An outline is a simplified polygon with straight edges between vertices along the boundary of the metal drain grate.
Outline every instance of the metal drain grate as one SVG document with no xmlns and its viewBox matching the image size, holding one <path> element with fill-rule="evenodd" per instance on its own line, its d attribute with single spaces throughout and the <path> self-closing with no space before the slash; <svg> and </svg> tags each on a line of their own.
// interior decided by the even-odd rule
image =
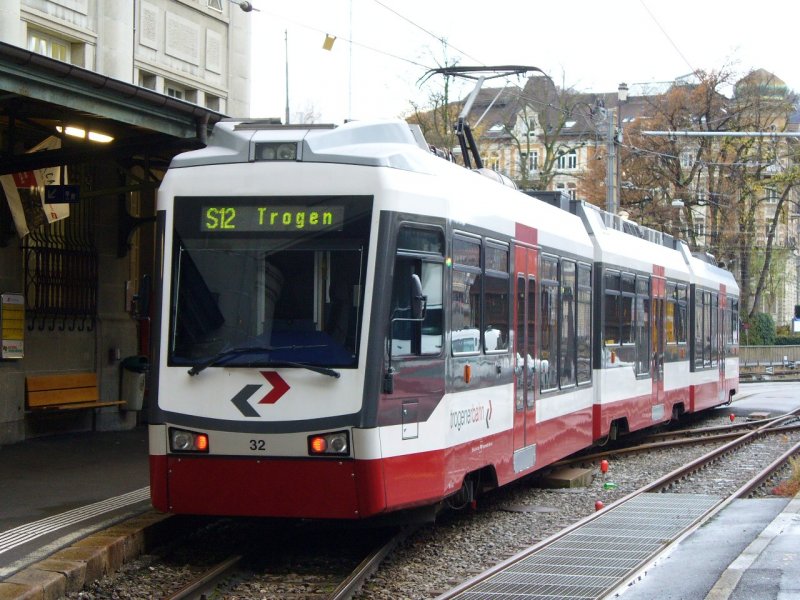
<svg viewBox="0 0 800 600">
<path fill-rule="evenodd" d="M 571 532 L 564 537 L 459 594 L 457 598 L 465 600 L 589 600 L 598 598 L 611 587 L 619 584 L 624 577 L 644 563 L 659 550 L 670 543 L 722 499 L 715 496 L 653 493 L 641 495 Z"/>
</svg>

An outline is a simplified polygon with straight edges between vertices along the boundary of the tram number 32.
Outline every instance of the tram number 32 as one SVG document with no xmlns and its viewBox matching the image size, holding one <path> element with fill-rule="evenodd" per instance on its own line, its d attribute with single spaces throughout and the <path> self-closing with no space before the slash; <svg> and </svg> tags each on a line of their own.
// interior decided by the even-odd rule
<svg viewBox="0 0 800 600">
<path fill-rule="evenodd" d="M 249 442 L 249 450 L 255 452 L 262 452 L 266 451 L 266 441 L 264 440 L 251 439 Z"/>
</svg>

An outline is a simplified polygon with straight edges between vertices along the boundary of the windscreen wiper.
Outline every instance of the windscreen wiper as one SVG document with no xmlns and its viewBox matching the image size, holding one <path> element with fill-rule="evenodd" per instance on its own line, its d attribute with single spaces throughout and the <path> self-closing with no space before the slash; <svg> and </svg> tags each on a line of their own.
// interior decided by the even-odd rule
<svg viewBox="0 0 800 600">
<path fill-rule="evenodd" d="M 301 345 L 297 346 L 293 345 L 273 347 L 274 346 L 249 346 L 234 348 L 223 350 L 210 358 L 195 364 L 188 371 L 188 375 L 193 376 L 199 374 L 200 372 L 226 358 L 251 353 L 260 353 L 271 352 L 277 350 L 289 350 L 326 347 L 324 343 L 317 345 Z M 337 378 L 340 378 L 340 373 L 332 369 L 302 363 L 280 360 L 280 364 L 304 368 L 318 373 Z"/>
</svg>

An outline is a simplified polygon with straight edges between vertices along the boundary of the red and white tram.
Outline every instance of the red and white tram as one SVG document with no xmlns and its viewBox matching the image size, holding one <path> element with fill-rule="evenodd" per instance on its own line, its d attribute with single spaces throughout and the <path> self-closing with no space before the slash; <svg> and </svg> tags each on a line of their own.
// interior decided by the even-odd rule
<svg viewBox="0 0 800 600">
<path fill-rule="evenodd" d="M 474 498 L 477 493 L 510 482 L 607 437 L 664 422 L 678 415 L 727 402 L 738 382 L 736 283 L 729 273 L 690 255 L 684 244 L 575 201 L 556 207 L 431 154 L 414 129 L 403 121 L 352 123 L 339 127 L 287 126 L 232 120 L 217 124 L 206 148 L 176 157 L 159 190 L 158 215 L 163 266 L 159 284 L 149 421 L 152 502 L 157 509 L 175 513 L 353 519 Z"/>
</svg>

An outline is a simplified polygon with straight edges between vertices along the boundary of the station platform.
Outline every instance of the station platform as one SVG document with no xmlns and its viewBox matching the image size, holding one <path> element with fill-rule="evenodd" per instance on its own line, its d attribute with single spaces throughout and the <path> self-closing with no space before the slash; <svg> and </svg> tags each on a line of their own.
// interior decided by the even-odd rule
<svg viewBox="0 0 800 600">
<path fill-rule="evenodd" d="M 74 433 L 34 439 L 0 448 L 0 600 L 56 599 L 86 582 L 122 565 L 169 528 L 169 518 L 151 509 L 149 498 L 148 435 L 146 425 L 127 431 Z M 652 565 L 632 585 L 618 593 L 623 598 L 741 599 L 800 598 L 800 497 L 736 501 L 675 547 L 669 556 Z M 744 384 L 731 405 L 721 409 L 744 417 L 754 413 L 783 414 L 800 406 L 800 382 Z"/>
<path fill-rule="evenodd" d="M 625 600 L 759 600 L 787 600 L 800 598 L 800 494 L 793 499 L 773 498 L 736 500 L 709 521 L 677 544 L 673 550 L 642 571 L 630 585 L 610 597 Z"/>
<path fill-rule="evenodd" d="M 148 448 L 147 426 L 141 426 L 128 431 L 70 433 L 30 439 L 16 444 L 0 446 L 0 600 L 51 597 L 29 594 L 51 578 L 48 574 L 39 572 L 31 574 L 31 566 L 58 552 L 67 552 L 73 544 L 85 543 L 86 536 L 107 529 L 131 518 L 144 515 L 151 510 L 149 497 Z M 93 563 L 87 575 L 108 565 L 107 539 L 102 548 L 91 552 Z M 153 515 L 149 522 L 159 521 L 162 517 Z M 22 578 L 31 585 L 15 583 Z M 62 570 L 77 566 L 61 565 Z M 82 553 L 71 552 L 76 557 Z M 85 563 L 82 568 L 87 576 Z"/>
</svg>

